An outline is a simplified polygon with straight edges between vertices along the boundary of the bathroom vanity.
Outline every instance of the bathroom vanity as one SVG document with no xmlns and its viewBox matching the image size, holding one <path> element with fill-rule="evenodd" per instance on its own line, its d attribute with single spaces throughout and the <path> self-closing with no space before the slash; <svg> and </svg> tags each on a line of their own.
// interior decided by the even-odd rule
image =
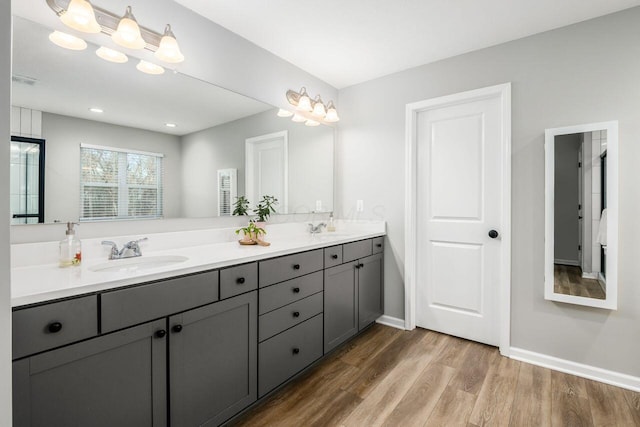
<svg viewBox="0 0 640 427">
<path fill-rule="evenodd" d="M 383 227 L 381 232 L 369 230 L 340 235 L 305 236 L 303 243 L 274 239 L 270 248 L 243 248 L 244 256 L 230 260 L 178 264 L 159 273 L 152 270 L 131 279 L 126 272 L 115 272 L 118 279 L 104 284 L 92 278 L 90 266 L 86 266 L 70 281 L 92 282 L 77 289 L 55 290 L 17 300 L 34 302 L 15 306 L 13 316 L 14 426 L 61 426 L 80 425 L 103 426 L 173 426 L 220 425 L 261 399 L 375 321 L 383 312 Z M 205 257 L 236 250 L 237 242 L 226 242 L 213 245 L 186 248 L 179 252 Z M 14 286 L 19 286 L 20 278 L 39 273 L 18 270 Z M 107 273 L 92 272 L 101 278 Z M 51 295 L 65 297 L 47 299 Z"/>
</svg>

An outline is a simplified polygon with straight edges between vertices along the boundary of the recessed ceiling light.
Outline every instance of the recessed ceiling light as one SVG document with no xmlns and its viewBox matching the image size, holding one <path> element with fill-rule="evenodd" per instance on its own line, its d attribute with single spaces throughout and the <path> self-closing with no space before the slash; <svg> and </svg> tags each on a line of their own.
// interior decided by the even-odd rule
<svg viewBox="0 0 640 427">
<path fill-rule="evenodd" d="M 178 126 L 174 123 L 165 123 L 165 126 L 170 128 L 174 128 Z"/>
<path fill-rule="evenodd" d="M 95 108 L 96 107 L 92 108 L 89 108 L 89 112 L 90 111 L 94 113 L 101 113 L 105 112 L 101 109 L 99 108 Z"/>
</svg>

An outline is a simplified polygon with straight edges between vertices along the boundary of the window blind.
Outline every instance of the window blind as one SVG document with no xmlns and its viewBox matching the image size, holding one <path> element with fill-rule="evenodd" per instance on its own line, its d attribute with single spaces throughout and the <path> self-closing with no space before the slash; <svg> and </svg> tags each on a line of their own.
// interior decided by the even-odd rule
<svg viewBox="0 0 640 427">
<path fill-rule="evenodd" d="M 222 169 L 217 171 L 218 173 L 218 216 L 231 216 L 233 209 L 233 204 L 237 196 L 237 169 Z"/>
<path fill-rule="evenodd" d="M 116 148 L 85 145 L 81 145 L 81 212 L 80 219 L 84 221 L 141 218 L 157 218 L 163 216 L 163 181 L 162 154 L 137 151 L 129 151 Z"/>
</svg>

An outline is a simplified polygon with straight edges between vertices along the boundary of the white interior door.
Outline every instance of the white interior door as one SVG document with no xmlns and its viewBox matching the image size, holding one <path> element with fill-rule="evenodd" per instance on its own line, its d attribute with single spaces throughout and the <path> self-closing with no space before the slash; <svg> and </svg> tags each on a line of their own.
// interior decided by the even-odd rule
<svg viewBox="0 0 640 427">
<path fill-rule="evenodd" d="M 266 135 L 246 139 L 246 151 L 245 155 L 246 163 L 245 181 L 246 189 L 245 194 L 253 207 L 266 195 L 275 196 L 279 204 L 275 207 L 278 213 L 287 213 L 288 207 L 288 166 L 287 131 L 283 131 Z"/>
<path fill-rule="evenodd" d="M 416 270 L 416 325 L 422 327 L 492 345 L 500 343 L 499 306 L 502 255 L 501 246 L 503 195 L 503 140 L 503 112 L 500 95 L 460 100 L 420 111 L 416 115 L 416 155 L 417 159 L 416 212 L 417 239 Z"/>
</svg>

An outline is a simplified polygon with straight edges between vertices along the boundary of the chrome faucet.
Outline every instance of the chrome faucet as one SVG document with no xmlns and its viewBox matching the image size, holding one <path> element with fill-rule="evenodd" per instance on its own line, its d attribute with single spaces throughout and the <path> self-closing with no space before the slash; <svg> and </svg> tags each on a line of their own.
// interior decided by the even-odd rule
<svg viewBox="0 0 640 427">
<path fill-rule="evenodd" d="M 121 250 L 118 250 L 116 242 L 110 241 L 102 241 L 101 243 L 104 245 L 110 245 L 111 247 L 109 258 L 109 260 L 120 259 L 134 257 L 138 257 L 142 255 L 141 250 L 138 243 L 149 239 L 145 237 L 140 239 L 131 241 L 125 243 Z"/>
<path fill-rule="evenodd" d="M 311 223 L 308 224 L 309 228 L 308 227 L 309 231 L 312 234 L 316 234 L 321 232 L 323 227 L 327 227 L 325 223 L 319 223 L 319 224 L 315 226 Z"/>
</svg>

